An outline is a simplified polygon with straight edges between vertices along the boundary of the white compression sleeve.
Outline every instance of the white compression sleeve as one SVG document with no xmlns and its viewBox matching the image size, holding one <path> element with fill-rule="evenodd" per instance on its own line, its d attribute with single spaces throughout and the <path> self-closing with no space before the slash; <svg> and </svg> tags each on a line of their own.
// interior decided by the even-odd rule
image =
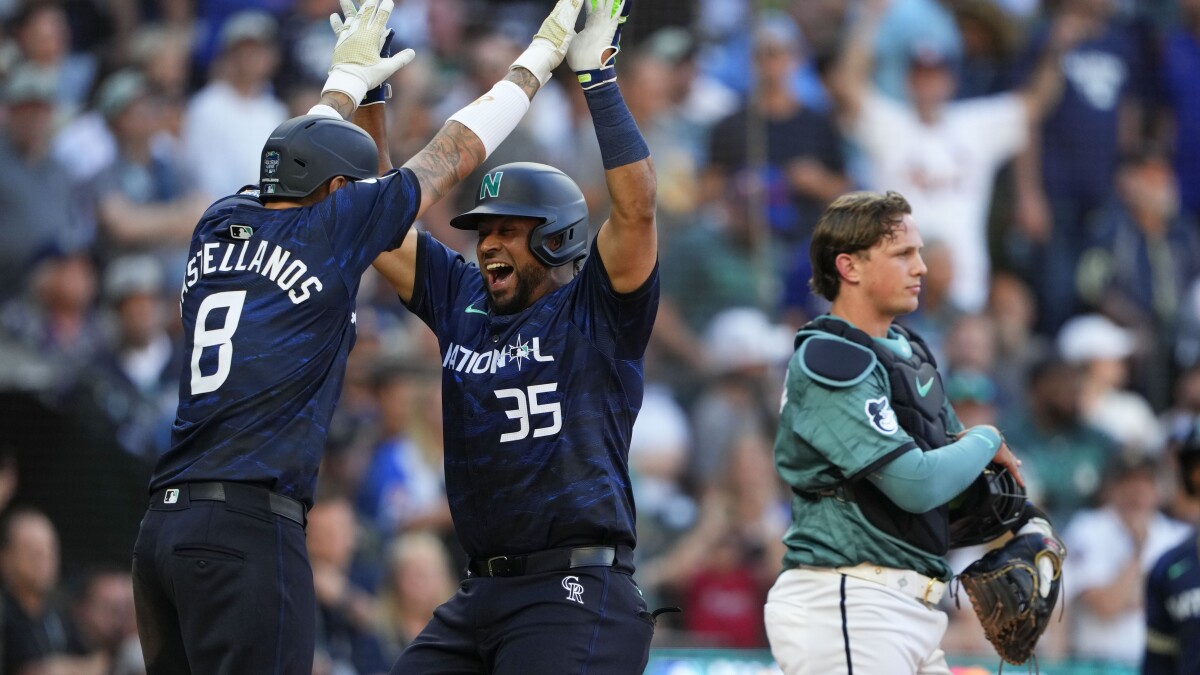
<svg viewBox="0 0 1200 675">
<path fill-rule="evenodd" d="M 513 82 L 503 80 L 496 83 L 489 92 L 452 115 L 448 121 L 453 120 L 465 126 L 477 135 L 483 143 L 488 157 L 517 125 L 530 106 L 530 100 L 523 90 Z"/>
</svg>

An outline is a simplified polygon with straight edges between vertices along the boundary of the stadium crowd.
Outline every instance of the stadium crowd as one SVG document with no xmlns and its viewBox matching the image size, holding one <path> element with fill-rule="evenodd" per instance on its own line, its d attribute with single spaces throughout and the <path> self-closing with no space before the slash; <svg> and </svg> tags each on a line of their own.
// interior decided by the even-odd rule
<svg viewBox="0 0 1200 675">
<path fill-rule="evenodd" d="M 658 624 L 654 646 L 766 648 L 761 607 L 779 566 L 791 495 L 773 470 L 772 451 L 783 373 L 796 328 L 826 308 L 809 290 L 808 236 L 822 207 L 848 189 L 898 190 L 913 204 L 929 267 L 918 312 L 904 318 L 929 341 L 963 424 L 996 424 L 1024 464 L 1030 492 L 1063 529 L 1068 547 L 1065 619 L 1043 639 L 1040 655 L 1137 665 L 1144 645 L 1142 579 L 1155 559 L 1185 536 L 1200 510 L 1180 492 L 1171 448 L 1200 415 L 1200 0 L 679 0 L 637 4 L 618 64 L 623 93 L 651 148 L 658 177 L 663 297 L 647 363 L 647 392 L 629 456 L 638 508 L 638 578 L 652 605 L 684 608 Z M 7 506 L 0 531 L 3 626 L 1 673 L 139 673 L 128 564 L 152 461 L 169 441 L 181 365 L 177 303 L 188 237 L 207 204 L 257 179 L 260 146 L 274 126 L 317 102 L 334 36 L 327 23 L 337 0 L 0 0 L 0 501 Z M 309 520 L 308 538 L 319 607 L 317 673 L 381 674 L 456 586 L 465 561 L 454 540 L 441 474 L 440 356 L 432 334 L 400 307 L 390 287 L 370 270 L 357 300 L 358 333 Z M 544 3 L 473 0 L 398 0 L 391 22 L 398 45 L 417 49 L 417 60 L 396 75 L 388 108 L 393 158 L 402 163 L 437 132 L 437 124 L 499 80 L 541 18 Z M 558 166 L 582 186 L 596 226 L 608 210 L 601 161 L 582 96 L 567 71 L 542 88 L 525 120 L 483 167 L 530 160 Z M 475 243 L 447 222 L 470 205 L 469 188 L 432 207 L 420 225 L 470 257 Z M 991 657 L 972 612 L 949 601 L 948 653 Z M 980 555 L 976 548 L 958 553 L 958 569 Z"/>
</svg>

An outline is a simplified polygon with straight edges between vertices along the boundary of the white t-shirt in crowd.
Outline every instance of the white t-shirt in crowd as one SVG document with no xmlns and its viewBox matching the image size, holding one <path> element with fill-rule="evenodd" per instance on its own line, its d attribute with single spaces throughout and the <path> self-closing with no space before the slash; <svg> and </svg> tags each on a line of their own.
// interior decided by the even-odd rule
<svg viewBox="0 0 1200 675">
<path fill-rule="evenodd" d="M 263 147 L 271 132 L 288 117 L 286 106 L 266 90 L 253 97 L 243 97 L 225 82 L 215 81 L 197 92 L 188 105 L 183 132 L 185 154 L 196 173 L 198 188 L 214 198 L 233 194 L 244 185 L 258 183 L 260 155 Z"/>
<path fill-rule="evenodd" d="M 940 120 L 930 126 L 921 122 L 912 106 L 892 100 L 874 90 L 864 100 L 852 134 L 866 155 L 873 172 L 868 181 L 872 190 L 900 192 L 912 205 L 914 218 L 927 244 L 938 239 L 951 247 L 954 261 L 954 280 L 951 287 L 951 300 L 961 309 L 972 313 L 981 310 L 986 300 L 989 269 L 987 250 L 986 221 L 995 173 L 1001 164 L 1022 149 L 1027 137 L 1027 114 L 1019 94 L 1004 94 L 947 103 Z"/>
</svg>

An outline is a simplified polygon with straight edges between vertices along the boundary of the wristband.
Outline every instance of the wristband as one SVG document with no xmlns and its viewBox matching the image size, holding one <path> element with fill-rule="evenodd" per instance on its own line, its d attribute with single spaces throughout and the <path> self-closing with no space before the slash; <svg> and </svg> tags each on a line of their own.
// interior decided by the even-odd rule
<svg viewBox="0 0 1200 675">
<path fill-rule="evenodd" d="M 519 86 L 506 79 L 496 83 L 490 91 L 451 116 L 448 121 L 456 121 L 471 130 L 482 142 L 485 148 L 486 155 L 490 156 L 495 149 L 514 129 L 530 106 L 530 100 Z"/>
<path fill-rule="evenodd" d="M 585 89 L 584 93 L 592 118 L 601 152 L 604 169 L 610 170 L 645 159 L 650 155 L 649 149 L 621 95 L 619 87 L 613 81 L 591 89 Z"/>
</svg>

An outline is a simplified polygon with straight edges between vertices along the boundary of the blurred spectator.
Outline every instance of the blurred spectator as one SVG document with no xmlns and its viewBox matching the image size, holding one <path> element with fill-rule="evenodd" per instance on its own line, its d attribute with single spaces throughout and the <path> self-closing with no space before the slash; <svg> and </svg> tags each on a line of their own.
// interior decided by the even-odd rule
<svg viewBox="0 0 1200 675">
<path fill-rule="evenodd" d="M 1124 451 L 1143 455 L 1160 453 L 1166 439 L 1152 408 L 1144 398 L 1128 389 L 1128 360 L 1136 349 L 1136 338 L 1132 332 L 1118 326 L 1102 315 L 1090 314 L 1071 318 L 1062 328 L 1058 336 L 1058 347 L 1062 358 L 1081 367 L 1081 411 L 1085 421 L 1117 442 Z"/>
<path fill-rule="evenodd" d="M 421 528 L 450 530 L 451 524 L 441 464 L 442 455 L 430 453 L 433 449 L 419 442 L 411 433 L 421 423 L 422 407 L 429 403 L 427 391 L 438 387 L 436 373 L 416 359 L 403 359 L 378 364 L 373 378 L 379 413 L 380 440 L 376 446 L 356 499 L 357 511 L 380 538 L 385 540 L 410 529 Z"/>
<path fill-rule="evenodd" d="M 699 45 L 691 32 L 681 27 L 665 27 L 648 36 L 643 44 L 644 51 L 665 63 L 671 68 L 671 75 L 667 83 L 666 96 L 673 109 L 674 123 L 682 137 L 691 139 L 691 146 L 696 154 L 692 159 L 699 165 L 706 159 L 708 133 L 712 126 L 735 112 L 739 104 L 736 94 L 714 78 L 701 71 L 699 64 Z"/>
<path fill-rule="evenodd" d="M 1022 243 L 1032 247 L 1025 255 L 1026 274 L 1038 297 L 1039 331 L 1053 335 L 1067 318 L 1078 312 L 1075 281 L 1077 261 L 1086 244 L 1086 222 L 1107 200 L 1113 190 L 1114 172 L 1121 149 L 1131 150 L 1137 146 L 1141 120 L 1140 102 L 1154 78 L 1138 75 L 1147 72 L 1139 34 L 1113 16 L 1114 0 L 1063 0 L 1057 3 L 1056 20 L 1069 19 L 1078 24 L 1085 38 L 1053 62 L 1064 78 L 1065 88 L 1059 102 L 1042 124 L 1034 125 L 1034 131 L 1016 165 L 1017 220 Z M 1047 63 L 1043 55 L 1054 28 L 1048 23 L 1035 31 L 1024 59 L 1026 71 Z"/>
<path fill-rule="evenodd" d="M 910 86 L 910 56 L 914 48 L 920 45 L 924 48 L 943 55 L 949 61 L 958 62 L 962 53 L 962 38 L 947 3 L 934 0 L 871 0 L 864 9 L 869 12 L 886 7 L 878 33 L 873 38 L 873 50 L 877 56 L 873 70 L 874 87 L 893 100 L 911 100 L 913 93 Z M 926 213 L 913 206 L 917 213 Z M 899 191 L 911 200 L 907 192 Z M 928 217 L 923 215 L 923 225 Z"/>
<path fill-rule="evenodd" d="M 78 654 L 101 653 L 111 666 L 106 675 L 139 675 L 145 673 L 135 619 L 133 589 L 130 573 L 123 569 L 95 569 L 84 574 L 73 596 L 71 606 L 72 631 L 70 637 L 72 646 L 71 651 Z"/>
<path fill-rule="evenodd" d="M 1173 116 L 1174 138 L 1174 164 L 1180 189 L 1181 207 L 1194 219 L 1200 220 L 1200 88 L 1195 85 L 1200 76 L 1200 0 L 1180 0 L 1181 22 L 1166 37 L 1162 55 L 1166 95 Z"/>
<path fill-rule="evenodd" d="M 50 156 L 53 115 L 57 105 L 53 79 L 46 78 L 29 66 L 19 66 L 9 77 L 3 89 L 3 100 L 6 110 L 2 117 L 3 132 L 0 136 L 0 222 L 0 302 L 14 297 L 26 286 L 36 255 L 53 245 L 66 245 L 73 240 L 82 241 L 71 210 L 71 201 L 60 191 L 71 182 L 66 170 Z M 47 198 L 48 187 L 59 193 L 55 198 Z"/>
<path fill-rule="evenodd" d="M 52 523 L 41 512 L 30 509 L 17 509 L 6 513 L 0 526 L 0 582 L 3 586 L 3 672 L 13 675 L 52 675 L 63 671 L 80 675 L 103 675 L 109 666 L 107 655 L 97 651 L 89 656 L 71 655 L 68 634 L 69 619 L 51 603 L 57 586 L 59 570 L 59 553 L 58 536 Z"/>
<path fill-rule="evenodd" d="M 169 313 L 163 294 L 163 275 L 156 260 L 143 256 L 128 256 L 113 261 L 105 272 L 103 292 L 114 319 L 113 334 L 104 344 L 95 365 L 105 384 L 101 404 L 116 429 L 117 441 L 126 452 L 152 462 L 169 447 L 171 429 L 178 401 L 178 379 L 184 362 L 178 344 L 167 331 Z"/>
<path fill-rule="evenodd" d="M 944 360 L 938 364 L 950 373 L 963 370 L 990 374 L 995 369 L 996 355 L 995 329 L 991 318 L 985 315 L 972 315 L 961 315 L 949 328 L 946 334 L 944 348 Z"/>
<path fill-rule="evenodd" d="M 992 379 L 985 373 L 974 370 L 960 370 L 952 373 L 947 377 L 945 385 L 946 396 L 964 427 L 968 429 L 975 426 L 985 424 L 996 426 L 998 422 L 997 391 Z"/>
<path fill-rule="evenodd" d="M 1023 408 L 1012 412 L 1001 427 L 1008 443 L 1024 463 L 1023 472 L 1032 499 L 1049 513 L 1053 522 L 1063 525 L 1078 509 L 1088 506 L 1099 487 L 1104 468 L 1118 450 L 1116 444 L 1107 436 L 1084 422 L 1081 415 L 1082 375 L 1077 367 L 1055 357 L 1046 357 L 1031 367 Z"/>
<path fill-rule="evenodd" d="M 782 368 L 792 353 L 793 331 L 788 327 L 771 323 L 765 314 L 755 308 L 735 307 L 723 311 L 713 318 L 705 332 L 704 344 L 712 380 L 691 407 L 695 443 L 692 470 L 700 491 L 721 483 L 736 439 L 748 434 L 774 434 L 782 388 Z"/>
<path fill-rule="evenodd" d="M 1167 402 L 1173 361 L 1171 351 L 1174 344 L 1180 310 L 1191 281 L 1200 277 L 1200 224 L 1181 216 L 1179 209 L 1179 190 L 1169 162 L 1157 153 L 1145 152 L 1125 157 L 1117 170 L 1117 199 L 1109 201 L 1091 225 L 1093 246 L 1081 256 L 1078 276 L 1080 295 L 1084 301 L 1129 325 L 1138 327 L 1145 341 L 1153 346 L 1146 358 L 1141 359 L 1143 375 L 1138 381 L 1153 403 L 1162 408 Z"/>
<path fill-rule="evenodd" d="M 886 59 L 870 49 L 878 31 L 887 30 L 872 3 L 854 27 L 831 82 L 839 113 L 871 165 L 866 185 L 874 190 L 896 190 L 905 196 L 920 215 L 924 237 L 944 241 L 954 252 L 951 299 L 960 309 L 972 312 L 982 310 L 986 300 L 989 269 L 986 219 L 997 169 L 1025 146 L 1028 126 L 1040 120 L 1061 91 L 1062 78 L 1054 57 L 1077 39 L 1071 25 L 1063 23 L 1040 57 L 1042 63 L 1025 88 L 992 96 L 955 101 L 957 55 L 935 42 L 919 40 L 897 61 L 907 65 L 908 104 L 898 102 L 870 84 L 871 61 Z"/>
<path fill-rule="evenodd" d="M 95 309 L 97 279 L 94 266 L 86 250 L 66 250 L 53 246 L 41 253 L 41 260 L 34 269 L 29 285 L 30 295 L 15 300 L 0 308 L 0 330 L 15 338 L 39 357 L 50 361 L 65 374 L 75 375 L 71 370 L 89 362 L 103 345 L 102 332 Z"/>
<path fill-rule="evenodd" d="M 307 85 L 323 86 L 329 67 L 329 59 L 338 38 L 331 29 L 328 15 L 338 7 L 329 0 L 298 0 L 283 19 L 281 24 L 282 62 L 279 78 L 282 89 L 285 93 L 294 86 Z M 407 42 L 402 46 L 393 39 L 394 47 L 408 47 Z"/>
<path fill-rule="evenodd" d="M 1185 437 L 1192 429 L 1195 422 L 1200 419 L 1200 364 L 1196 364 L 1179 373 L 1175 384 L 1172 405 L 1162 416 L 1162 427 L 1169 437 L 1179 439 Z"/>
<path fill-rule="evenodd" d="M 962 314 L 951 298 L 951 290 L 954 285 L 954 251 L 944 241 L 933 239 L 926 241 L 922 256 L 928 270 L 921 283 L 920 303 L 916 312 L 897 318 L 901 324 L 921 335 L 938 363 L 943 363 L 945 353 L 944 346 L 948 333 Z"/>
<path fill-rule="evenodd" d="M 1162 500 L 1158 485 L 1158 462 L 1147 459 L 1129 460 L 1118 457 L 1108 470 L 1102 505 L 1098 508 L 1082 511 L 1072 518 L 1063 535 L 1069 553 L 1063 568 L 1067 606 L 1065 613 L 1071 624 L 1071 652 L 1075 657 L 1134 667 L 1141 661 L 1145 639 L 1144 594 L 1146 573 L 1157 558 L 1188 535 L 1190 528 L 1185 524 L 1168 518 L 1158 510 Z"/>
<path fill-rule="evenodd" d="M 285 105 L 272 93 L 270 81 L 279 64 L 276 22 L 271 16 L 258 11 L 246 10 L 229 17 L 221 27 L 219 56 L 214 66 L 210 82 L 193 97 L 187 109 L 184 130 L 184 155 L 197 174 L 197 187 L 206 194 L 216 197 L 232 194 L 244 185 L 258 182 L 260 151 L 271 131 L 288 117 Z"/>
<path fill-rule="evenodd" d="M 81 107 L 84 103 L 96 70 L 96 57 L 88 53 L 71 54 L 70 50 L 71 44 L 71 30 L 63 3 L 53 0 L 22 0 L 20 5 L 10 24 L 11 33 L 25 60 L 39 75 L 52 83 L 55 100 L 72 112 Z"/>
<path fill-rule="evenodd" d="M 412 531 L 399 536 L 393 540 L 387 551 L 386 578 L 379 600 L 379 632 L 396 655 L 416 637 L 433 616 L 434 610 L 453 595 L 456 589 L 456 578 L 452 575 L 449 557 L 445 547 L 438 537 L 427 531 Z"/>
<path fill-rule="evenodd" d="M 97 107 L 104 117 L 116 143 L 116 155 L 113 161 L 97 178 L 98 219 L 105 235 L 99 239 L 106 253 L 111 256 L 130 251 L 152 252 L 163 270 L 178 276 L 186 263 L 187 245 L 195 224 L 210 202 L 208 196 L 195 191 L 191 178 L 182 169 L 177 157 L 156 151 L 155 142 L 162 130 L 160 101 L 151 94 L 146 76 L 131 70 L 122 70 L 106 78 L 97 96 Z"/>
<path fill-rule="evenodd" d="M 709 149 L 709 175 L 704 194 L 715 196 L 723 194 L 722 183 L 745 168 L 756 174 L 759 203 L 752 203 L 752 215 L 762 209 L 772 238 L 783 246 L 769 248 L 787 260 L 794 248 L 805 246 L 823 206 L 848 188 L 839 133 L 831 118 L 804 105 L 790 85 L 804 55 L 801 51 L 802 38 L 794 22 L 785 14 L 767 12 L 754 25 L 753 42 L 755 87 L 751 103 L 716 125 L 712 131 Z M 771 245 L 761 238 L 756 245 L 766 248 Z"/>
<path fill-rule="evenodd" d="M 996 346 L 996 359 L 993 371 L 1002 407 L 1009 407 L 1023 398 L 1028 373 L 1033 364 L 1051 353 L 1052 347 L 1046 338 L 1035 333 L 1036 307 L 1033 294 L 1028 285 L 1012 273 L 998 271 L 992 275 L 986 312 L 992 321 L 992 328 Z"/>
<path fill-rule="evenodd" d="M 961 98 L 968 98 L 998 94 L 1011 88 L 1017 45 L 1019 27 L 994 0 L 953 0 L 947 4 L 952 11 L 961 36 L 963 49 L 958 78 L 957 96 Z"/>
<path fill-rule="evenodd" d="M 331 675 L 350 672 L 359 675 L 375 675 L 388 672 L 391 665 L 384 656 L 382 643 L 374 633 L 372 622 L 377 611 L 375 598 L 350 579 L 351 565 L 356 549 L 358 530 L 353 507 L 347 499 L 335 495 L 317 499 L 308 514 L 307 541 L 318 605 L 316 641 L 317 656 L 314 662 L 314 673 L 325 665 Z"/>
</svg>

